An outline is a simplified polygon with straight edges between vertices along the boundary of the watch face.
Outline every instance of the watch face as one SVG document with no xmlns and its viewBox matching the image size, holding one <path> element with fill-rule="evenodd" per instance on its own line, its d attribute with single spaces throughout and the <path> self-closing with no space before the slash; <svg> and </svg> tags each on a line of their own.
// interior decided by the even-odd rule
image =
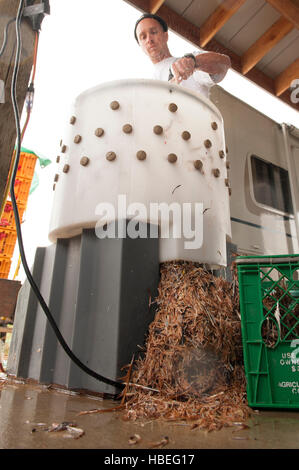
<svg viewBox="0 0 299 470">
<path fill-rule="evenodd" d="M 194 61 L 196 65 L 196 60 L 195 56 L 191 53 L 189 54 L 185 54 L 184 57 L 188 58 L 192 58 Z"/>
</svg>

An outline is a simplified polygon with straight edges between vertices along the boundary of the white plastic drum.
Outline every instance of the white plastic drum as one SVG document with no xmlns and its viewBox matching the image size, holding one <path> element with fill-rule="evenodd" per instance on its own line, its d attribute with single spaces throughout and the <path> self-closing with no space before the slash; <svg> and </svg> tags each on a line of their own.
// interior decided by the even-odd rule
<svg viewBox="0 0 299 470">
<path fill-rule="evenodd" d="M 54 186 L 55 192 L 49 236 L 51 241 L 61 238 L 67 238 L 80 234 L 83 228 L 101 227 L 115 219 L 131 218 L 134 222 L 145 221 L 160 225 L 160 261 L 181 260 L 194 261 L 215 266 L 226 266 L 226 241 L 230 236 L 229 192 L 226 163 L 226 150 L 222 116 L 211 101 L 200 95 L 176 85 L 154 80 L 121 80 L 100 85 L 79 95 L 70 114 L 60 148 Z M 163 225 L 169 219 L 168 214 L 172 214 L 169 238 Z M 105 206 L 115 209 L 111 211 L 103 212 Z M 189 209 L 192 217 L 187 218 Z"/>
</svg>

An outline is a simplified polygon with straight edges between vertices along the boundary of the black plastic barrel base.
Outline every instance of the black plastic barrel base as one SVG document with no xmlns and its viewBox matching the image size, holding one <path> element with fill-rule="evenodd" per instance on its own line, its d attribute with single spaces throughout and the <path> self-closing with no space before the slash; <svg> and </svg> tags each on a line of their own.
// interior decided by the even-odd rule
<svg viewBox="0 0 299 470">
<path fill-rule="evenodd" d="M 51 246 L 37 249 L 33 270 L 33 276 L 69 347 L 79 359 L 91 369 L 100 374 L 116 381 L 127 372 L 121 369 L 130 363 L 134 354 L 139 354 L 144 345 L 149 325 L 154 317 L 155 312 L 151 302 L 157 295 L 159 279 L 159 238 L 129 238 L 101 239 L 97 238 L 94 229 L 83 230 L 82 235 L 67 239 L 60 239 Z M 114 395 L 120 392 L 117 388 L 94 379 L 72 362 L 60 345 L 27 280 L 20 290 L 17 304 L 12 338 L 8 360 L 7 372 L 17 377 L 34 379 L 41 383 L 50 384 L 54 383 L 72 389 L 88 390 L 93 392 Z"/>
</svg>

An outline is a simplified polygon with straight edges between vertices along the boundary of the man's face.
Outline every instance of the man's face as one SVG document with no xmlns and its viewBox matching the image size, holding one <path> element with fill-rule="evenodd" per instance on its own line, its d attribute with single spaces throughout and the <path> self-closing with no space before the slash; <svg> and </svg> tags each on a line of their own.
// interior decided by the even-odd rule
<svg viewBox="0 0 299 470">
<path fill-rule="evenodd" d="M 162 27 L 159 22 L 154 19 L 150 18 L 146 18 L 141 21 L 138 25 L 136 31 L 139 44 L 146 55 L 148 55 L 152 62 L 155 63 L 159 62 L 165 58 L 169 56 L 168 46 L 167 45 L 168 37 L 168 33 L 164 31 Z"/>
</svg>

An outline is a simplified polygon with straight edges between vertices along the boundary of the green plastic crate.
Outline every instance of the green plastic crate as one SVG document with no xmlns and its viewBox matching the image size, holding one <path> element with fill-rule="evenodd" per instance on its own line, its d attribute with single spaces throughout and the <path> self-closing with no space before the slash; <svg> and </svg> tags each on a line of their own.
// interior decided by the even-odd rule
<svg viewBox="0 0 299 470">
<path fill-rule="evenodd" d="M 299 409 L 299 276 L 299 254 L 297 255 L 290 255 L 239 257 L 236 260 L 238 271 L 242 335 L 245 371 L 247 383 L 247 396 L 249 406 L 256 408 L 288 408 Z"/>
</svg>

